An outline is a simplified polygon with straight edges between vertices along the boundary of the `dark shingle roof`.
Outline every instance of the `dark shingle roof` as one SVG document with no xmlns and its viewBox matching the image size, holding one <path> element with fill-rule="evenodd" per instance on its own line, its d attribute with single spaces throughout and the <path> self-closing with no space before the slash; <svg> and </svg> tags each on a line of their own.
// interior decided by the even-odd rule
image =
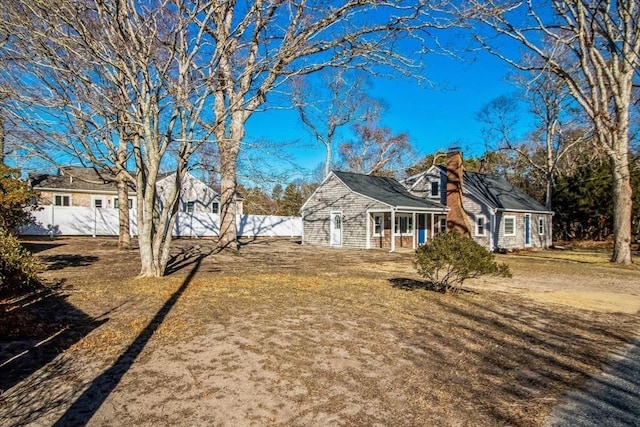
<svg viewBox="0 0 640 427">
<path fill-rule="evenodd" d="M 69 190 L 100 191 L 117 191 L 116 185 L 113 175 L 106 171 L 99 173 L 94 169 L 90 168 L 67 166 L 60 169 L 58 175 L 45 174 L 35 175 L 30 177 L 31 186 L 36 189 L 41 188 Z"/>
<path fill-rule="evenodd" d="M 532 211 L 548 211 L 545 207 L 522 191 L 514 186 L 502 177 L 471 172 L 464 171 L 463 185 L 465 188 L 472 189 L 475 193 L 480 195 L 493 205 L 495 208 L 507 210 Z"/>
<path fill-rule="evenodd" d="M 405 207 L 425 209 L 442 210 L 446 209 L 445 205 L 417 197 L 408 192 L 406 188 L 396 180 L 392 178 L 359 174 L 348 172 L 332 171 L 345 185 L 355 192 L 394 207 Z"/>
</svg>

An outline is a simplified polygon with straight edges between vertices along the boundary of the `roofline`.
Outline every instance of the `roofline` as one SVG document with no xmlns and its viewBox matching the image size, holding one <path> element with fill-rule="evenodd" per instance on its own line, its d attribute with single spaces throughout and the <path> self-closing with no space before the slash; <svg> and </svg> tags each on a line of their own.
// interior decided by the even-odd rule
<svg viewBox="0 0 640 427">
<path fill-rule="evenodd" d="M 318 186 L 313 192 L 302 205 L 300 208 L 300 212 L 304 209 L 306 205 L 321 187 L 330 177 L 331 175 L 335 175 L 333 171 L 330 171 L 328 175 L 324 177 L 322 181 Z"/>
<path fill-rule="evenodd" d="M 305 203 L 301 206 L 300 211 L 304 210 L 307 203 L 315 194 L 320 188 L 328 179 L 332 174 L 351 192 L 365 198 L 384 205 L 390 207 L 388 208 L 397 210 L 400 209 L 415 211 L 436 212 L 445 212 L 449 210 L 449 208 L 445 206 L 445 209 L 439 208 L 418 207 L 396 206 L 392 205 L 388 203 L 372 197 L 367 195 L 362 194 L 354 190 L 345 183 L 338 175 L 331 171 L 314 192 L 309 197 Z"/>
<path fill-rule="evenodd" d="M 420 211 L 438 213 L 445 213 L 451 210 L 450 209 L 450 208 L 445 206 L 444 208 L 426 208 L 402 206 L 396 206 L 395 209 L 396 211 L 399 210 Z"/>
<path fill-rule="evenodd" d="M 531 209 L 527 210 L 523 209 L 515 209 L 499 208 L 494 209 L 497 211 L 504 212 L 525 213 L 531 213 L 546 214 L 554 215 L 556 214 L 552 211 L 542 210 L 535 210 Z"/>
<path fill-rule="evenodd" d="M 332 171 L 331 170 L 331 174 L 334 174 L 339 181 L 350 191 L 355 194 L 368 199 L 382 204 L 391 208 L 392 208 L 396 207 L 390 204 L 374 198 L 370 196 L 362 194 L 354 190 L 350 187 L 336 174 Z"/>
<path fill-rule="evenodd" d="M 54 192 L 75 193 L 90 193 L 111 194 L 118 194 L 117 190 L 98 190 L 78 189 L 56 188 L 46 187 L 42 187 L 34 186 L 33 189 L 37 191 L 50 191 Z M 135 194 L 137 193 L 129 188 L 129 194 Z"/>
</svg>

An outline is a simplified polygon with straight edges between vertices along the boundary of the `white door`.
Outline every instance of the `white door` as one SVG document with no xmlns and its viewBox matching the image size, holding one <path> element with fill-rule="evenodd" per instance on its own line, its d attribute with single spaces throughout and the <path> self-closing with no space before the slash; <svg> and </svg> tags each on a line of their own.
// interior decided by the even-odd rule
<svg viewBox="0 0 640 427">
<path fill-rule="evenodd" d="M 330 212 L 330 246 L 342 246 L 342 212 Z"/>
</svg>

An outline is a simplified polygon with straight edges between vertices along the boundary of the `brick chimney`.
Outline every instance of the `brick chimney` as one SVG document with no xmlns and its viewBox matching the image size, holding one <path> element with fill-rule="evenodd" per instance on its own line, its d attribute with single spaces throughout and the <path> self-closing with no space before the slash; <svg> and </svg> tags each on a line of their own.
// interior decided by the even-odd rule
<svg viewBox="0 0 640 427">
<path fill-rule="evenodd" d="M 461 150 L 457 147 L 448 149 L 446 167 L 447 171 L 446 196 L 447 205 L 450 210 L 447 216 L 447 231 L 455 230 L 464 235 L 471 237 L 470 228 L 465 210 L 463 204 L 463 163 Z"/>
</svg>

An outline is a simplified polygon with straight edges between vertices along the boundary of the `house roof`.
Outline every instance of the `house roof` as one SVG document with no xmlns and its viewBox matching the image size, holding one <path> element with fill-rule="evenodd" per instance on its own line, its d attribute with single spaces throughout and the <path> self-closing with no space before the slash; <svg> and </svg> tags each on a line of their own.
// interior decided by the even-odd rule
<svg viewBox="0 0 640 427">
<path fill-rule="evenodd" d="M 68 166 L 60 168 L 58 175 L 46 174 L 42 174 L 30 176 L 30 183 L 33 188 L 41 188 L 67 190 L 100 191 L 117 191 L 115 179 L 111 173 L 107 171 L 97 171 L 93 168 Z"/>
<path fill-rule="evenodd" d="M 465 171 L 463 179 L 463 186 L 467 187 L 491 202 L 495 208 L 507 210 L 526 211 L 548 211 L 545 207 L 502 177 L 497 176 Z"/>
<path fill-rule="evenodd" d="M 475 172 L 470 172 L 465 170 L 463 178 L 463 186 L 466 191 L 470 191 L 475 194 L 483 198 L 495 208 L 503 210 L 548 212 L 548 210 L 541 204 L 521 190 L 513 185 L 503 177 Z M 437 166 L 441 173 L 446 174 L 446 168 L 443 166 Z"/>
<path fill-rule="evenodd" d="M 394 207 L 404 207 L 435 210 L 441 211 L 448 209 L 444 205 L 412 195 L 405 187 L 393 178 L 360 174 L 348 172 L 336 171 L 332 172 L 352 191 L 365 196 Z"/>
</svg>

